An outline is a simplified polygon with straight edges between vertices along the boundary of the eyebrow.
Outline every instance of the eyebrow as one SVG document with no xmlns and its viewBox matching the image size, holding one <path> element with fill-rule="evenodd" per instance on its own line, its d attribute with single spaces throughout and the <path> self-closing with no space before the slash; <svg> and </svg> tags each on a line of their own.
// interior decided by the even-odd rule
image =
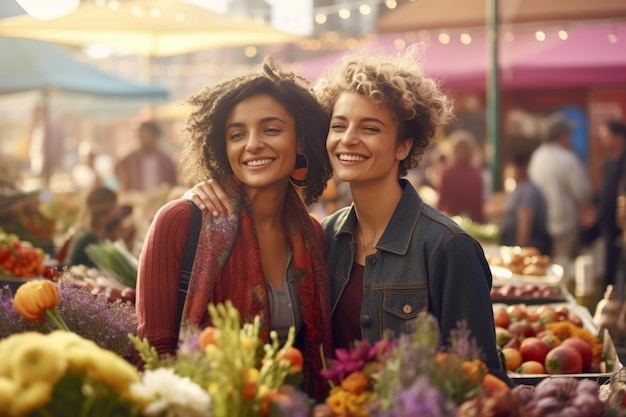
<svg viewBox="0 0 626 417">
<path fill-rule="evenodd" d="M 269 116 L 271 117 L 267 117 L 260 119 L 258 123 L 260 124 L 277 121 L 281 123 L 286 124 L 285 120 L 277 116 Z M 235 123 L 231 123 L 226 126 L 226 130 L 230 129 L 231 128 L 240 128 L 245 127 L 245 123 L 237 122 L 233 122 Z"/>
<path fill-rule="evenodd" d="M 373 117 L 365 117 L 360 119 L 359 120 L 360 123 L 367 122 L 373 122 L 378 123 L 386 127 L 386 124 L 381 120 L 377 118 Z M 333 114 L 332 119 L 338 118 L 336 119 L 346 120 L 347 122 L 347 117 L 342 115 L 334 115 Z"/>
</svg>

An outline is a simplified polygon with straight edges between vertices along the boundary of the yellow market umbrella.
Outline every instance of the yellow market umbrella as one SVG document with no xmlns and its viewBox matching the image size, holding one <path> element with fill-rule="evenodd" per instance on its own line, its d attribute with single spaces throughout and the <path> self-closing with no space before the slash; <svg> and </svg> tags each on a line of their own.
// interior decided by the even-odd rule
<svg viewBox="0 0 626 417">
<path fill-rule="evenodd" d="M 297 35 L 277 30 L 267 23 L 246 17 L 222 14 L 179 0 L 133 0 L 135 1 L 116 2 L 100 5 L 90 2 L 81 4 L 74 12 L 55 19 L 43 21 L 27 15 L 17 16 L 0 20 L 0 36 L 31 38 L 65 44 L 80 46 L 95 44 L 104 44 L 119 52 L 156 57 L 176 55 L 206 49 L 267 44 L 276 44 L 296 42 L 301 38 Z"/>
</svg>

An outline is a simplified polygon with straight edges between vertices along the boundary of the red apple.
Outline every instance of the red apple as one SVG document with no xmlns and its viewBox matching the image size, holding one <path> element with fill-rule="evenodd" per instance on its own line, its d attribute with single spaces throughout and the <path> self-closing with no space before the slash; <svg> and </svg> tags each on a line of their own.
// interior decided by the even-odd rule
<svg viewBox="0 0 626 417">
<path fill-rule="evenodd" d="M 508 327 L 510 323 L 510 319 L 509 315 L 504 307 L 499 307 L 501 308 L 496 308 L 494 311 L 494 323 L 496 327 L 508 328 Z"/>
<path fill-rule="evenodd" d="M 542 363 L 545 361 L 546 356 L 551 349 L 549 345 L 543 340 L 537 337 L 528 337 L 523 340 L 520 345 L 520 352 L 525 362 L 526 361 L 536 361 Z"/>
<path fill-rule="evenodd" d="M 124 288 L 121 292 L 121 298 L 124 303 L 131 304 L 135 304 L 136 298 L 136 291 L 134 288 L 128 287 Z"/>
<path fill-rule="evenodd" d="M 549 351 L 545 359 L 545 367 L 548 374 L 574 374 L 582 372 L 582 360 L 581 356 L 575 348 L 570 346 L 564 346 L 563 343 Z"/>
<path fill-rule="evenodd" d="M 552 331 L 549 330 L 542 332 L 538 337 L 545 341 L 550 347 L 551 348 L 553 348 L 561 344 L 561 341 Z"/>
<path fill-rule="evenodd" d="M 537 308 L 537 312 L 539 316 L 539 319 L 546 323 L 554 322 L 558 320 L 558 316 L 554 307 L 547 305 L 542 305 Z"/>
<path fill-rule="evenodd" d="M 513 335 L 518 335 L 522 338 L 530 337 L 535 336 L 535 332 L 533 328 L 527 320 L 523 320 L 521 321 L 517 321 L 513 322 L 509 325 L 508 329 Z"/>
<path fill-rule="evenodd" d="M 514 320 L 520 321 L 526 318 L 527 314 L 526 306 L 523 304 L 513 304 L 508 306 L 506 310 L 509 315 L 511 319 L 516 319 Z"/>
<path fill-rule="evenodd" d="M 593 358 L 593 352 L 591 347 L 589 343 L 583 339 L 578 337 L 571 337 L 564 340 L 561 344 L 563 346 L 570 346 L 576 349 L 581 356 L 582 362 L 582 371 L 587 373 L 591 366 Z"/>
</svg>

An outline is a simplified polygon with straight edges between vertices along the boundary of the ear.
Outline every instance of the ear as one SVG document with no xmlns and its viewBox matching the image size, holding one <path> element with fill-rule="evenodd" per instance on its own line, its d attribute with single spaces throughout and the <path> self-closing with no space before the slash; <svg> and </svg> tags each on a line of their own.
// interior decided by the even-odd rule
<svg viewBox="0 0 626 417">
<path fill-rule="evenodd" d="M 409 154 L 413 143 L 413 140 L 414 139 L 410 138 L 405 140 L 397 147 L 396 152 L 396 158 L 400 161 L 404 160 Z"/>
</svg>

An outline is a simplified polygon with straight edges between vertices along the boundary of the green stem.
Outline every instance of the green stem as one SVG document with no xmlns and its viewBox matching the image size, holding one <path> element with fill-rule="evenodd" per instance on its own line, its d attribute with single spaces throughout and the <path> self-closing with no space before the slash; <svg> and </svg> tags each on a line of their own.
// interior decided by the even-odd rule
<svg viewBox="0 0 626 417">
<path fill-rule="evenodd" d="M 53 308 L 51 309 L 45 309 L 44 312 L 45 317 L 53 323 L 57 328 L 61 330 L 70 331 L 69 327 L 67 325 L 59 313 L 56 309 L 57 308 Z"/>
</svg>

